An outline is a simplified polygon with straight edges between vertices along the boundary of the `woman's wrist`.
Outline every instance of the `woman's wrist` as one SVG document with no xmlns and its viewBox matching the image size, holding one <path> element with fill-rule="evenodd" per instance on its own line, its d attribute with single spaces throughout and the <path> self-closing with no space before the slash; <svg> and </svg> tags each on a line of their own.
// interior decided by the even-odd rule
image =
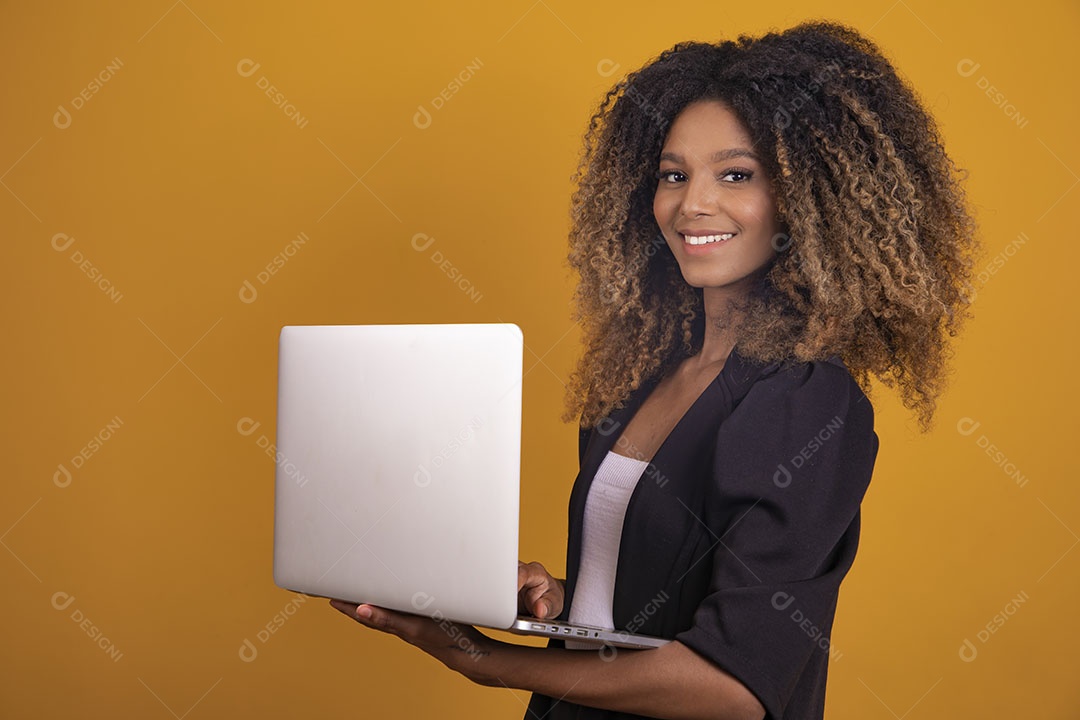
<svg viewBox="0 0 1080 720">
<path fill-rule="evenodd" d="M 475 666 L 470 670 L 463 673 L 473 682 L 482 686 L 495 687 L 514 687 L 511 684 L 516 652 L 528 647 L 489 638 L 489 642 L 485 643 L 482 651 L 474 658 Z"/>
<path fill-rule="evenodd" d="M 521 668 L 529 665 L 528 659 L 531 654 L 545 649 L 493 640 L 491 645 L 486 650 L 485 654 L 477 660 L 475 672 L 470 674 L 469 679 L 481 686 L 523 689 L 522 682 L 523 678 L 519 675 Z"/>
</svg>

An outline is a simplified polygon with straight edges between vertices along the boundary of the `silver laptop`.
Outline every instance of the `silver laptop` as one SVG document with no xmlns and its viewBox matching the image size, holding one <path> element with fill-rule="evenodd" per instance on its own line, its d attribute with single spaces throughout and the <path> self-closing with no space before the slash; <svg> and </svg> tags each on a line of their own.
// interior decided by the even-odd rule
<svg viewBox="0 0 1080 720">
<path fill-rule="evenodd" d="M 516 632 L 619 647 L 646 648 L 662 646 L 670 640 L 518 615 L 518 545 L 523 335 L 514 323 L 478 324 L 329 326 L 285 326 L 280 333 L 275 497 L 274 580 L 278 587 L 310 595 L 366 603 L 434 618 Z"/>
</svg>

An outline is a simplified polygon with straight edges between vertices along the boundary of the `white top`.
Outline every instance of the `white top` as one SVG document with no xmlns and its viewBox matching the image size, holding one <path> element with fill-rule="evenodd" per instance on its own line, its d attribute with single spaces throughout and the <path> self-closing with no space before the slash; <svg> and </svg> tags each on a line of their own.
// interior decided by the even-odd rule
<svg viewBox="0 0 1080 720">
<path fill-rule="evenodd" d="M 613 630 L 613 591 L 622 529 L 628 500 L 649 463 L 609 451 L 599 467 L 589 489 L 584 514 L 581 556 L 578 575 L 568 618 L 569 622 Z M 569 649 L 595 649 L 597 645 L 567 639 L 564 646 Z"/>
</svg>

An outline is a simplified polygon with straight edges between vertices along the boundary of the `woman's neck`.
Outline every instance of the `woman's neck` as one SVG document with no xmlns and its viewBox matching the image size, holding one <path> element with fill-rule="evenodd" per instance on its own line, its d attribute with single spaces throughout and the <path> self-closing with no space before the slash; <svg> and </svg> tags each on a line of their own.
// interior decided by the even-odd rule
<svg viewBox="0 0 1080 720">
<path fill-rule="evenodd" d="M 701 349 L 697 356 L 697 366 L 702 369 L 712 365 L 722 363 L 729 356 L 737 341 L 737 326 L 741 316 L 732 306 L 733 302 L 742 299 L 743 295 L 735 292 L 730 288 L 705 288 L 703 294 L 705 321 L 704 335 Z"/>
</svg>

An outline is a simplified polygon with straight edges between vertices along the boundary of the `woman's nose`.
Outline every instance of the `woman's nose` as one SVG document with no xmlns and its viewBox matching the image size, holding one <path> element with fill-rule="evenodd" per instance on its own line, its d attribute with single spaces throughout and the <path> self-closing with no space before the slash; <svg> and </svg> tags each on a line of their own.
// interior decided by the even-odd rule
<svg viewBox="0 0 1080 720">
<path fill-rule="evenodd" d="M 720 194 L 723 190 L 712 177 L 700 174 L 688 180 L 681 204 L 681 211 L 683 215 L 689 216 L 708 215 L 715 214 L 720 202 Z"/>
</svg>

